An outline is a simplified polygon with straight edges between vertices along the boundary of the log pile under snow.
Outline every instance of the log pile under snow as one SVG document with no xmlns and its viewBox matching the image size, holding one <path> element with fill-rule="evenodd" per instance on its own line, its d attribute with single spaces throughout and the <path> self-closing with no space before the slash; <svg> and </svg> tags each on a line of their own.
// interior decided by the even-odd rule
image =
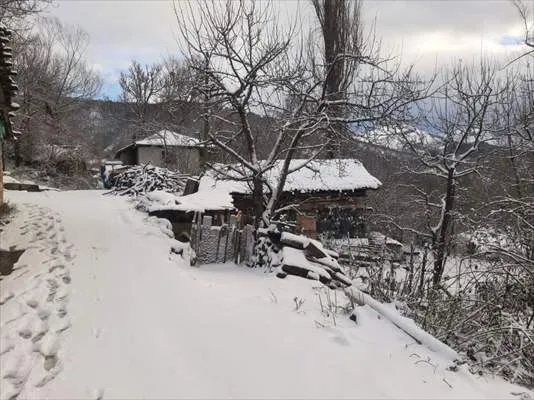
<svg viewBox="0 0 534 400">
<path fill-rule="evenodd" d="M 332 288 L 344 288 L 352 285 L 351 281 L 343 272 L 337 261 L 339 255 L 335 252 L 324 248 L 321 242 L 306 237 L 285 232 L 280 233 L 268 231 L 259 231 L 260 236 L 268 236 L 272 242 L 281 247 L 281 254 L 279 267 L 281 271 L 276 275 L 280 278 L 284 278 L 288 275 L 293 275 L 314 280 L 318 280 L 322 283 Z"/>
<path fill-rule="evenodd" d="M 164 191 L 170 193 L 182 193 L 185 187 L 187 176 L 162 168 L 149 165 L 143 166 L 133 166 L 114 175 L 110 176 L 109 180 L 112 186 L 110 193 L 114 194 L 135 196 L 158 190 Z"/>
</svg>

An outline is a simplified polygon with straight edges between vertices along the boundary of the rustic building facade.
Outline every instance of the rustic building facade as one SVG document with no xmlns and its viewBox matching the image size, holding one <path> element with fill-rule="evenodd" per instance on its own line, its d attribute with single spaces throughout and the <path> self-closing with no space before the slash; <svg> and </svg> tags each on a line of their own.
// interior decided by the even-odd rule
<svg viewBox="0 0 534 400">
<path fill-rule="evenodd" d="M 180 171 L 182 173 L 196 175 L 200 172 L 200 152 L 202 148 L 198 139 L 171 131 L 163 130 L 157 133 L 129 145 L 120 149 L 116 153 L 115 158 L 121 161 L 126 165 L 143 165 L 149 163 L 154 166 L 163 167 Z"/>
<path fill-rule="evenodd" d="M 352 159 L 330 159 L 313 161 L 296 159 L 291 161 L 291 169 L 298 169 L 289 175 L 280 198 L 279 207 L 288 209 L 281 216 L 293 229 L 310 237 L 315 237 L 319 234 L 328 234 L 334 237 L 357 237 L 365 235 L 365 215 L 369 210 L 367 204 L 367 191 L 376 190 L 381 186 L 381 182 L 369 173 L 360 161 Z M 251 191 L 249 185 L 235 185 L 231 192 L 234 207 L 247 216 L 253 215 L 253 203 Z M 282 164 L 280 160 L 268 173 L 268 180 L 273 184 L 279 180 Z"/>
<path fill-rule="evenodd" d="M 365 216 L 369 209 L 367 205 L 367 191 L 378 189 L 381 185 L 380 181 L 370 174 L 359 160 L 347 159 L 345 160 L 292 160 L 292 166 L 306 165 L 289 175 L 281 197 L 280 206 L 287 207 L 287 211 L 277 219 L 281 227 L 313 238 L 320 234 L 327 234 L 333 238 L 365 236 Z M 158 205 L 151 208 L 150 214 L 168 219 L 172 222 L 176 237 L 188 237 L 195 216 L 202 215 L 210 216 L 215 225 L 221 225 L 228 222 L 231 215 L 238 216 L 240 227 L 248 224 L 253 225 L 253 204 L 250 186 L 247 182 L 229 179 L 210 169 L 199 181 L 197 191 L 178 198 L 172 204 Z M 279 179 L 280 164 L 276 164 L 269 172 L 267 179 L 272 183 Z M 216 165 L 217 171 L 224 171 L 225 165 Z"/>
</svg>

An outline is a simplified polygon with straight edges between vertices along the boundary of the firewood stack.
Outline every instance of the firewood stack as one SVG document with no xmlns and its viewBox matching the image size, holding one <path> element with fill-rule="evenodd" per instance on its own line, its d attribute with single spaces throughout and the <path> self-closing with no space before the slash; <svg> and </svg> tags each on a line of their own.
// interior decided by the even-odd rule
<svg viewBox="0 0 534 400">
<path fill-rule="evenodd" d="M 149 165 L 143 166 L 133 166 L 114 175 L 110 176 L 110 182 L 112 186 L 112 190 L 107 193 L 121 195 L 136 196 L 157 190 L 164 191 L 170 193 L 176 193 L 181 194 L 185 187 L 187 176 L 162 168 Z"/>
<path fill-rule="evenodd" d="M 352 285 L 351 281 L 343 272 L 337 261 L 339 256 L 336 252 L 324 248 L 321 242 L 306 237 L 301 235 L 296 235 L 286 232 L 276 232 L 264 230 L 260 230 L 259 235 L 268 237 L 273 244 L 281 249 L 281 257 L 279 257 L 279 265 L 272 266 L 279 268 L 278 277 L 283 279 L 288 275 L 293 275 L 314 280 L 318 280 L 332 289 L 348 287 Z"/>
</svg>

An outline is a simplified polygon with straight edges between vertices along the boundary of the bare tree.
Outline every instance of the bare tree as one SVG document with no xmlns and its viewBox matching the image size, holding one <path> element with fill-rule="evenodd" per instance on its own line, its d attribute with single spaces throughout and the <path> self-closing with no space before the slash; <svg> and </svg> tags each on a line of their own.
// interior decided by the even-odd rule
<svg viewBox="0 0 534 400">
<path fill-rule="evenodd" d="M 534 8 L 531 10 L 528 9 L 528 3 L 522 0 L 514 0 L 513 2 L 515 6 L 518 11 L 523 23 L 524 31 L 524 44 L 532 49 L 524 55 L 532 55 L 534 52 Z"/>
<path fill-rule="evenodd" d="M 361 0 L 311 0 L 320 29 L 320 36 L 323 42 L 322 51 L 322 66 L 325 79 L 325 97 L 332 100 L 347 100 L 349 90 L 355 70 L 360 62 L 360 58 L 367 53 L 366 44 L 375 45 L 375 40 L 364 41 L 361 20 Z M 345 133 L 347 126 L 341 125 L 335 127 L 334 132 L 327 132 L 330 136 L 327 152 L 330 158 L 339 153 L 340 141 L 335 139 Z M 343 116 L 347 110 L 341 106 L 331 112 Z"/>
<path fill-rule="evenodd" d="M 172 56 L 168 56 L 162 60 L 162 87 L 160 95 L 160 101 L 164 103 L 179 102 L 188 102 L 193 101 L 198 94 L 195 92 L 196 80 L 195 71 L 188 65 L 186 61 Z"/>
<path fill-rule="evenodd" d="M 134 138 L 137 136 L 137 129 L 144 130 L 144 125 L 147 121 L 147 116 L 149 105 L 157 101 L 162 93 L 164 86 L 161 64 L 156 63 L 143 66 L 137 61 L 132 62 L 127 72 L 121 72 L 119 80 L 119 84 L 121 88 L 121 100 L 131 105 L 137 120 L 140 125 L 135 129 Z"/>
<path fill-rule="evenodd" d="M 494 141 L 499 130 L 499 123 L 496 112 L 502 92 L 496 73 L 496 67 L 487 61 L 482 61 L 479 66 L 458 65 L 445 75 L 444 79 L 446 83 L 434 98 L 430 109 L 421 113 L 423 124 L 431 131 L 435 131 L 434 142 L 429 146 L 419 146 L 417 130 L 404 126 L 397 127 L 398 133 L 418 162 L 420 167 L 412 171 L 417 174 L 428 175 L 440 179 L 444 185 L 433 194 L 420 187 L 414 187 L 419 195 L 424 206 L 427 232 L 422 232 L 421 236 L 427 236 L 431 241 L 434 258 L 433 283 L 436 288 L 440 286 L 451 241 L 457 208 L 457 203 L 459 192 L 459 179 L 478 173 L 482 155 L 481 148 L 484 143 Z"/>
<path fill-rule="evenodd" d="M 190 65 L 203 78 L 198 92 L 206 94 L 211 108 L 220 111 L 209 115 L 213 122 L 207 135 L 210 141 L 231 157 L 236 162 L 223 173 L 228 178 L 245 181 L 250 184 L 257 226 L 268 225 L 278 209 L 280 197 L 288 175 L 320 155 L 329 143 L 331 135 L 323 135 L 341 124 L 363 124 L 376 122 L 402 113 L 409 104 L 426 93 L 408 71 L 405 75 L 396 69 L 392 72 L 386 70 L 387 60 L 378 58 L 376 54 L 358 55 L 359 75 L 343 76 L 343 82 L 351 83 L 345 95 L 332 97 L 326 86 L 330 84 L 329 71 L 317 56 L 313 36 L 306 40 L 298 34 L 295 24 L 284 29 L 274 23 L 276 19 L 271 4 L 252 1 L 239 1 L 215 2 L 176 2 L 176 12 L 182 37 L 187 45 L 184 52 Z M 254 112 L 272 121 L 269 129 L 256 130 L 250 122 Z M 277 161 L 281 162 L 279 180 L 274 184 L 267 179 L 267 175 Z M 296 165 L 290 161 L 302 154 L 305 149 L 307 162 Z M 338 58 L 357 58 L 352 54 L 337 54 Z M 341 108 L 348 110 L 342 114 L 336 112 Z"/>
<path fill-rule="evenodd" d="M 80 137 L 73 139 L 72 134 L 63 123 L 65 115 L 76 109 L 82 100 L 94 97 L 101 88 L 101 78 L 89 65 L 84 58 L 89 41 L 88 34 L 78 27 L 63 24 L 57 19 L 41 19 L 36 31 L 19 37 L 14 45 L 15 65 L 19 73 L 18 81 L 20 88 L 19 94 L 21 106 L 17 119 L 20 130 L 26 135 L 24 145 L 28 147 L 28 152 L 32 152 L 33 146 L 39 144 L 80 140 Z M 20 154 L 16 154 L 16 160 L 20 160 Z"/>
<path fill-rule="evenodd" d="M 534 293 L 531 288 L 534 288 L 534 151 L 534 74 L 527 62 L 525 70 L 508 70 L 506 96 L 500 107 L 499 115 L 503 125 L 503 130 L 500 144 L 504 150 L 499 154 L 504 160 L 504 164 L 495 165 L 495 176 L 502 178 L 499 183 L 501 190 L 497 194 L 486 201 L 482 208 L 489 218 L 488 222 L 495 229 L 499 231 L 505 231 L 511 240 L 507 246 L 491 244 L 489 250 L 504 258 L 503 266 L 514 276 L 514 280 L 528 293 L 532 292 L 531 299 L 527 299 L 526 304 L 521 305 L 528 310 L 528 302 L 534 301 Z M 534 327 L 534 313 L 531 313 L 526 324 L 527 328 Z M 518 305 L 522 303 L 518 297 Z"/>
<path fill-rule="evenodd" d="M 0 0 L 0 24 L 4 25 L 16 30 L 20 29 L 22 21 L 27 17 L 42 12 L 53 0 Z"/>
</svg>

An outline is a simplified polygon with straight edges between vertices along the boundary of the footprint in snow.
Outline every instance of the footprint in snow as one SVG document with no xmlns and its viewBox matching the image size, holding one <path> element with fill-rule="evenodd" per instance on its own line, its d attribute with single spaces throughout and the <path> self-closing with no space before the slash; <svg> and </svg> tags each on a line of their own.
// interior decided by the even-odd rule
<svg viewBox="0 0 534 400">
<path fill-rule="evenodd" d="M 7 293 L 2 293 L 0 296 L 0 305 L 4 305 L 6 303 L 10 300 L 14 298 L 14 294 L 11 292 L 5 292 Z"/>
<path fill-rule="evenodd" d="M 47 281 L 49 293 L 46 300 L 48 301 L 46 302 L 53 302 L 55 298 L 59 285 L 55 279 L 49 278 L 51 279 L 47 279 Z"/>
<path fill-rule="evenodd" d="M 57 316 L 60 318 L 64 318 L 67 314 L 67 310 L 65 305 L 63 304 L 57 308 Z"/>
<path fill-rule="evenodd" d="M 63 367 L 61 361 L 55 357 L 50 357 L 48 363 L 45 357 L 44 366 L 46 371 L 47 366 L 50 366 L 50 370 L 47 370 L 46 374 L 35 384 L 35 387 L 39 388 L 43 387 L 51 381 L 62 371 Z"/>
<path fill-rule="evenodd" d="M 26 301 L 26 305 L 33 309 L 36 309 L 38 307 L 39 303 L 36 299 L 32 298 Z"/>
<path fill-rule="evenodd" d="M 45 306 L 46 307 L 39 307 L 37 310 L 37 316 L 43 321 L 49 320 L 48 319 L 51 314 L 50 308 Z"/>
<path fill-rule="evenodd" d="M 68 299 L 69 293 L 68 288 L 67 290 L 65 286 L 58 288 L 57 292 L 56 293 L 56 302 L 61 303 L 66 303 Z"/>
<path fill-rule="evenodd" d="M 28 269 L 23 271 L 18 274 L 19 275 L 13 276 L 13 279 L 18 279 L 25 275 L 29 273 Z"/>
<path fill-rule="evenodd" d="M 69 329 L 70 329 L 71 325 L 70 321 L 67 317 L 61 318 L 57 317 L 59 318 L 53 320 L 50 324 L 50 331 L 59 334 Z"/>
<path fill-rule="evenodd" d="M 62 276 L 62 280 L 65 284 L 69 284 L 71 283 L 71 279 L 70 274 L 67 273 Z"/>
<path fill-rule="evenodd" d="M 56 264 L 52 266 L 51 266 L 48 271 L 49 273 L 53 273 L 56 269 L 63 270 L 65 269 L 65 265 L 61 264 Z"/>
<path fill-rule="evenodd" d="M 18 380 L 21 376 L 24 371 L 23 370 L 26 363 L 25 356 L 20 350 L 18 353 L 12 354 L 10 356 L 7 360 L 3 366 L 2 371 L 2 378 L 7 379 Z"/>
<path fill-rule="evenodd" d="M 13 340 L 8 336 L 4 336 L 0 341 L 0 356 L 1 356 L 9 352 L 15 348 L 15 346 Z"/>
<path fill-rule="evenodd" d="M 349 346 L 350 344 L 350 342 L 343 336 L 338 335 L 333 337 L 333 341 L 343 346 Z"/>
<path fill-rule="evenodd" d="M 46 371 L 49 371 L 57 365 L 58 361 L 58 360 L 57 356 L 53 355 L 51 356 L 46 356 L 44 360 L 44 364 L 43 366 Z"/>
</svg>

